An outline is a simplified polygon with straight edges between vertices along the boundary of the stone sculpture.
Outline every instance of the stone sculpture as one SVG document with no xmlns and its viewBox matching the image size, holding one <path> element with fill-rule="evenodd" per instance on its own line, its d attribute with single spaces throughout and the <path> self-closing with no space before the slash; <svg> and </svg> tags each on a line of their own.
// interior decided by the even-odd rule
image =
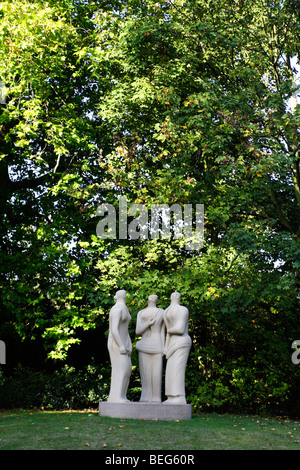
<svg viewBox="0 0 300 470">
<path fill-rule="evenodd" d="M 171 303 L 164 313 L 164 320 L 167 330 L 166 341 L 164 351 L 167 361 L 165 376 L 165 395 L 168 397 L 164 404 L 186 404 L 185 391 L 185 370 L 191 346 L 191 339 L 188 333 L 188 325 L 189 313 L 187 308 L 180 305 L 180 293 L 175 292 L 171 294 Z"/>
<path fill-rule="evenodd" d="M 161 403 L 162 369 L 162 358 L 164 347 L 164 336 L 165 328 L 163 318 L 164 310 L 156 307 L 157 295 L 150 295 L 148 299 L 148 306 L 137 314 L 136 334 L 143 337 L 136 344 L 136 348 L 139 353 L 139 365 L 142 387 L 140 402 L 155 403 Z"/>
<path fill-rule="evenodd" d="M 6 346 L 4 341 L 0 340 L 0 364 L 6 364 Z"/>
<path fill-rule="evenodd" d="M 109 315 L 109 330 L 108 347 L 111 364 L 111 385 L 108 401 L 99 403 L 99 415 L 104 416 L 123 418 L 172 420 L 179 419 L 192 419 L 191 405 L 186 403 L 185 392 L 185 370 L 192 340 L 188 334 L 188 322 L 189 314 L 188 309 L 180 304 L 180 294 L 176 292 L 172 293 L 170 306 L 165 310 L 156 307 L 157 295 L 150 295 L 148 299 L 148 306 L 137 314 L 136 334 L 142 338 L 135 344 L 138 352 L 142 387 L 140 402 L 131 402 L 126 398 L 131 372 L 131 358 L 132 344 L 128 331 L 128 327 L 131 317 L 125 302 L 126 296 L 126 291 L 120 289 L 115 296 L 116 303 L 112 308 Z M 162 368 L 162 354 L 166 355 L 167 362 L 165 376 L 165 393 L 168 399 L 161 404 Z M 165 329 L 167 329 L 166 342 L 165 339 Z"/>
<path fill-rule="evenodd" d="M 111 383 L 109 396 L 107 401 L 114 403 L 125 403 L 129 402 L 126 397 L 128 387 L 132 368 L 131 361 L 132 343 L 128 331 L 128 327 L 131 317 L 125 302 L 126 296 L 126 290 L 118 290 L 114 298 L 117 301 L 110 311 L 109 318 L 109 328 L 108 347 L 111 365 Z"/>
</svg>

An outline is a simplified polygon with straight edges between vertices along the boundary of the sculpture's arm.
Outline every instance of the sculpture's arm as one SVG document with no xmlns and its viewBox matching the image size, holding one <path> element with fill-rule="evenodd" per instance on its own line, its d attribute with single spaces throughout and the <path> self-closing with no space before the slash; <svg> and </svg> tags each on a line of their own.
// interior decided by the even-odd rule
<svg viewBox="0 0 300 470">
<path fill-rule="evenodd" d="M 165 343 L 164 349 L 163 351 L 163 355 L 166 355 L 169 347 L 170 337 L 170 336 L 167 332 Z"/>
<path fill-rule="evenodd" d="M 150 327 L 148 326 L 152 326 L 154 322 L 154 319 L 144 320 L 141 317 L 141 315 L 138 315 L 137 320 L 136 331 L 136 335 L 140 336 Z"/>
<path fill-rule="evenodd" d="M 161 338 L 163 350 L 164 350 L 165 342 L 165 324 L 162 320 L 161 329 Z"/>
<path fill-rule="evenodd" d="M 110 323 L 112 337 L 118 346 L 120 350 L 120 354 L 126 354 L 126 348 L 124 344 L 120 335 L 119 328 L 120 320 L 121 322 L 122 313 L 121 309 L 119 310 L 113 310 L 115 311 L 111 313 L 111 325 Z"/>
<path fill-rule="evenodd" d="M 132 344 L 131 339 L 129 335 L 129 334 L 128 332 L 127 339 L 126 350 L 129 355 L 131 355 L 132 351 Z"/>
<path fill-rule="evenodd" d="M 182 335 L 185 333 L 187 321 L 188 321 L 188 310 L 187 310 L 178 318 L 177 318 L 175 323 L 173 327 L 169 328 L 166 332 L 170 335 L 176 334 L 174 335 Z"/>
<path fill-rule="evenodd" d="M 136 335 L 141 336 L 143 334 L 147 327 L 142 319 L 140 314 L 138 314 L 137 318 L 136 331 Z"/>
</svg>

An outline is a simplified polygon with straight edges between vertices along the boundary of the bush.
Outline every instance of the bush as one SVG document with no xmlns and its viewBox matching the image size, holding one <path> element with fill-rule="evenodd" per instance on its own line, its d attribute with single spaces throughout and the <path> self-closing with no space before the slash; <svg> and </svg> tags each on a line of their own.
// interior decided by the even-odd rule
<svg viewBox="0 0 300 470">
<path fill-rule="evenodd" d="M 224 354 L 217 355 L 210 347 L 201 349 L 201 356 L 197 350 L 192 353 L 186 379 L 188 395 L 188 400 L 193 406 L 194 411 L 212 410 L 219 411 L 270 412 L 280 412 L 284 410 L 290 413 L 291 404 L 291 393 L 296 377 L 291 377 L 292 365 L 287 362 L 271 362 L 262 353 L 251 358 L 243 356 L 230 359 Z M 300 412 L 300 408 L 295 409 L 295 399 L 293 405 L 294 412 Z"/>
<path fill-rule="evenodd" d="M 59 369 L 52 372 L 39 371 L 19 364 L 10 376 L 6 376 L 3 372 L 0 376 L 0 408 L 6 408 L 19 407 L 24 408 L 41 407 L 53 409 L 79 408 L 92 407 L 97 406 L 98 402 L 107 398 L 109 387 L 109 379 L 105 368 L 93 365 L 89 365 L 82 369 L 76 369 L 66 364 Z"/>
</svg>

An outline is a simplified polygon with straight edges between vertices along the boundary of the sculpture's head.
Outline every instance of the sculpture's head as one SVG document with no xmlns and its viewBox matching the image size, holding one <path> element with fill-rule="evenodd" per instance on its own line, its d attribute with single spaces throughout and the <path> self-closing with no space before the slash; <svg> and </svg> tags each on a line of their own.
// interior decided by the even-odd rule
<svg viewBox="0 0 300 470">
<path fill-rule="evenodd" d="M 174 301 L 179 302 L 181 295 L 179 292 L 173 292 L 171 295 L 171 301 Z"/>
<path fill-rule="evenodd" d="M 153 294 L 148 297 L 148 301 L 156 303 L 158 298 L 158 296 L 154 294 Z"/>
<path fill-rule="evenodd" d="M 116 300 L 122 299 L 125 300 L 126 296 L 126 291 L 124 290 L 118 290 L 115 295 L 114 298 Z"/>
</svg>

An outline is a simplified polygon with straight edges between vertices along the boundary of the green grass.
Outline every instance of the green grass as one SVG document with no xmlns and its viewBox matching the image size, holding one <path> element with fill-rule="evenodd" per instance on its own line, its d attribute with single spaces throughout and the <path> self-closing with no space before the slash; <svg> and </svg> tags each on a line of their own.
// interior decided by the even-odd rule
<svg viewBox="0 0 300 470">
<path fill-rule="evenodd" d="M 0 450 L 89 450 L 93 449 L 108 450 L 267 450 L 300 450 L 300 421 L 284 418 L 274 418 L 258 416 L 204 413 L 189 420 L 176 422 L 114 419 L 100 416 L 95 412 L 66 412 L 14 410 L 0 412 Z"/>
</svg>

